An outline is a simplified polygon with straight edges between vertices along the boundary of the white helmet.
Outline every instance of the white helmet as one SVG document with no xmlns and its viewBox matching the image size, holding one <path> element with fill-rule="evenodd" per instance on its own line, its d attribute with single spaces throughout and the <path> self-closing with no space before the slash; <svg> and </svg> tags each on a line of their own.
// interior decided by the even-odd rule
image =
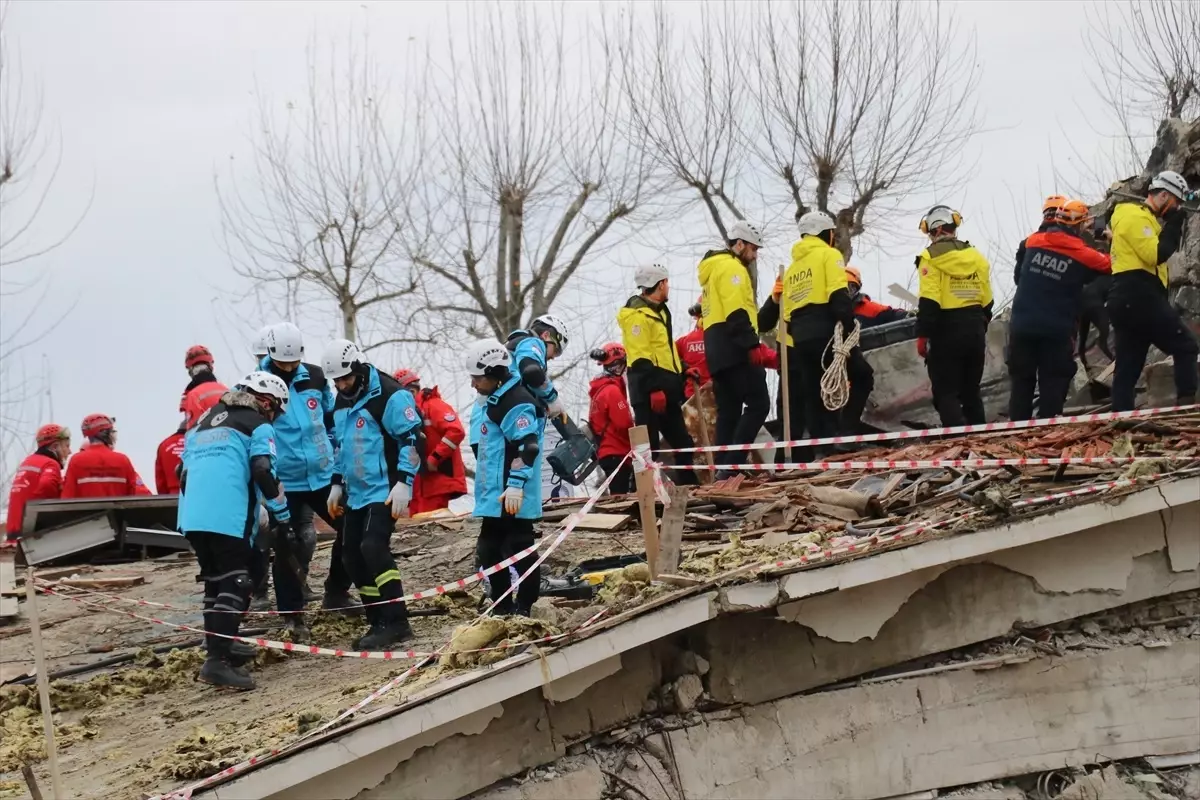
<svg viewBox="0 0 1200 800">
<path fill-rule="evenodd" d="M 284 362 L 294 362 L 299 361 L 303 358 L 304 352 L 302 335 L 300 329 L 291 322 L 282 322 L 270 328 L 266 336 L 267 352 L 273 361 Z"/>
<path fill-rule="evenodd" d="M 762 236 L 758 227 L 744 220 L 737 220 L 729 228 L 727 237 L 730 242 L 741 240 L 745 241 L 757 247 L 762 247 Z"/>
<path fill-rule="evenodd" d="M 328 344 L 322 353 L 321 366 L 327 378 L 334 379 L 345 377 L 351 373 L 353 365 L 357 362 L 366 362 L 365 356 L 355 343 L 345 339 L 335 339 Z"/>
<path fill-rule="evenodd" d="M 815 210 L 804 214 L 797 220 L 800 236 L 809 235 L 817 236 L 826 231 L 836 229 L 836 224 L 833 218 L 826 212 Z"/>
<path fill-rule="evenodd" d="M 260 359 L 268 354 L 267 337 L 272 327 L 271 325 L 266 325 L 259 329 L 251 343 L 251 351 L 254 356 Z"/>
<path fill-rule="evenodd" d="M 945 205 L 938 205 L 930 209 L 922 218 L 919 228 L 922 232 L 927 234 L 941 227 L 952 225 L 956 227 L 962 224 L 962 217 L 959 212 Z"/>
<path fill-rule="evenodd" d="M 281 411 L 286 411 L 289 400 L 289 393 L 288 388 L 280 378 L 270 373 L 262 371 L 255 371 L 246 376 L 239 384 L 244 390 L 260 395 L 272 397 L 277 401 Z"/>
<path fill-rule="evenodd" d="M 565 322 L 558 316 L 551 314 L 544 314 L 534 319 L 531 328 L 535 334 L 539 333 L 544 330 L 551 330 L 555 335 L 558 340 L 559 350 L 565 350 L 568 340 L 568 330 Z"/>
<path fill-rule="evenodd" d="M 465 362 L 468 374 L 474 377 L 499 377 L 496 373 L 502 370 L 508 370 L 511 366 L 511 356 L 506 347 L 497 341 L 489 340 L 481 340 L 468 345 Z"/>
<path fill-rule="evenodd" d="M 651 289 L 657 285 L 660 281 L 669 279 L 669 272 L 665 266 L 655 263 L 656 264 L 645 265 L 637 267 L 634 274 L 635 285 L 641 289 Z"/>
<path fill-rule="evenodd" d="M 1165 190 L 1183 202 L 1189 190 L 1186 179 L 1179 172 L 1169 171 L 1162 171 L 1155 176 L 1149 185 L 1149 191 Z"/>
</svg>

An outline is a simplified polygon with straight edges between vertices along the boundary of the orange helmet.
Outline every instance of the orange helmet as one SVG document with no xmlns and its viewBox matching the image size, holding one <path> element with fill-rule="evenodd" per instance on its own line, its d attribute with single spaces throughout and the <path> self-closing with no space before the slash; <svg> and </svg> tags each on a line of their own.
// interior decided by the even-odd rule
<svg viewBox="0 0 1200 800">
<path fill-rule="evenodd" d="M 198 364 L 206 364 L 211 367 L 214 363 L 214 359 L 208 348 L 202 345 L 195 345 L 187 349 L 185 357 L 185 368 L 189 370 Z"/>
<path fill-rule="evenodd" d="M 1087 223 L 1092 217 L 1089 207 L 1082 200 L 1070 199 L 1055 213 L 1054 219 L 1056 223 L 1068 226 L 1079 226 Z"/>
<path fill-rule="evenodd" d="M 402 368 L 393 373 L 393 377 L 399 382 L 401 386 L 406 388 L 412 385 L 421 383 L 418 374 L 410 370 Z"/>
<path fill-rule="evenodd" d="M 70 433 L 68 429 L 58 424 L 51 423 L 40 427 L 36 433 L 36 443 L 39 448 L 49 446 L 59 441 L 70 441 Z"/>
<path fill-rule="evenodd" d="M 856 284 L 860 287 L 862 286 L 862 280 L 861 275 L 858 269 L 850 266 L 846 266 L 845 270 L 848 282 Z"/>
<path fill-rule="evenodd" d="M 114 429 L 115 419 L 103 414 L 90 414 L 83 419 L 81 427 L 83 436 L 88 439 L 101 437 L 99 436 Z"/>
<path fill-rule="evenodd" d="M 1051 195 L 1044 201 L 1042 209 L 1043 218 L 1049 220 L 1054 218 L 1059 210 L 1065 206 L 1069 201 L 1068 197 L 1061 195 Z"/>
</svg>

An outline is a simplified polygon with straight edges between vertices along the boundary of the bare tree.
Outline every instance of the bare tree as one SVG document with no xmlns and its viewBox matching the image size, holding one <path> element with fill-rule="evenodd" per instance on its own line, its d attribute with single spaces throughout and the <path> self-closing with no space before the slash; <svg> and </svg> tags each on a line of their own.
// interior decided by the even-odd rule
<svg viewBox="0 0 1200 800">
<path fill-rule="evenodd" d="M 769 171 L 784 185 L 797 219 L 812 208 L 829 213 L 837 222 L 837 245 L 849 258 L 852 238 L 862 235 L 885 211 L 894 211 L 909 193 L 930 187 L 949 189 L 963 178 L 960 157 L 965 143 L 979 128 L 973 99 L 978 77 L 972 45 L 959 41 L 958 28 L 939 6 L 900 0 L 865 3 L 793 1 L 767 4 L 765 13 L 741 28 L 751 40 L 728 42 L 727 49 L 746 47 L 756 53 L 752 86 L 760 113 L 758 132 L 742 127 Z"/>
<path fill-rule="evenodd" d="M 335 47 L 324 63 L 313 46 L 309 51 L 307 97 L 300 103 L 274 104 L 259 91 L 258 123 L 254 140 L 253 189 L 245 192 L 231 172 L 227 189 L 217 186 L 225 244 L 236 271 L 259 287 L 271 289 L 290 308 L 300 307 L 311 298 L 334 301 L 345 338 L 358 341 L 364 334 L 365 315 L 378 311 L 386 317 L 418 298 L 418 284 L 398 246 L 400 217 L 395 206 L 409 182 L 408 150 L 389 139 L 385 105 L 387 91 L 379 79 L 367 46 L 358 51 L 351 47 L 340 59 Z M 361 343 L 366 348 L 426 341 L 402 331 Z"/>
<path fill-rule="evenodd" d="M 570 286 L 573 303 L 585 304 L 599 274 L 587 268 L 609 252 L 616 239 L 659 211 L 657 192 L 651 192 L 652 160 L 624 136 L 619 79 L 607 37 L 568 29 L 563 5 L 495 4 L 474 6 L 478 23 L 470 31 L 453 33 L 445 43 L 446 63 L 438 66 L 430 50 L 426 86 L 434 87 L 426 104 L 436 135 L 429 135 L 422 178 L 411 184 L 403 226 L 408 255 L 422 273 L 427 301 L 425 323 L 440 331 L 464 328 L 473 335 L 502 337 L 563 301 Z"/>
</svg>

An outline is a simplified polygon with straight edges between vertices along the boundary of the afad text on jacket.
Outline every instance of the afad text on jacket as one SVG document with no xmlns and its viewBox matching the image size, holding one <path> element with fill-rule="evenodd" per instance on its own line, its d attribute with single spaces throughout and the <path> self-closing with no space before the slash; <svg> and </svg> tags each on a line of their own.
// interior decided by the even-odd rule
<svg viewBox="0 0 1200 800">
<path fill-rule="evenodd" d="M 1057 225 L 1028 236 L 1024 243 L 1023 259 L 1016 272 L 1017 287 L 1012 310 L 1011 331 L 1024 334 L 1059 336 L 1069 339 L 1074 335 L 1082 308 L 1083 286 L 1110 270 L 1110 258 L 1086 245 L 1076 232 Z"/>
</svg>

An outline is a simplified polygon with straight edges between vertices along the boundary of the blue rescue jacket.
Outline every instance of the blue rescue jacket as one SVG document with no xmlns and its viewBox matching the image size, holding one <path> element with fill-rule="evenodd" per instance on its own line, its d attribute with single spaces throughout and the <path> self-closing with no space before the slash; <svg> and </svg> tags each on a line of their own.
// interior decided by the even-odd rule
<svg viewBox="0 0 1200 800">
<path fill-rule="evenodd" d="M 419 438 L 422 422 L 412 394 L 402 389 L 395 379 L 370 366 L 365 389 L 352 401 L 338 394 L 335 400 L 333 416 L 337 455 L 334 481 L 344 483 L 348 508 L 356 510 L 373 503 L 385 502 L 392 486 L 402 480 L 411 487 L 420 465 Z"/>
<path fill-rule="evenodd" d="M 257 507 L 260 501 L 277 520 L 288 521 L 290 516 L 275 473 L 275 435 L 272 426 L 257 409 L 256 402 L 250 395 L 239 392 L 229 392 L 200 418 L 199 422 L 186 434 L 183 455 L 183 487 L 179 515 L 179 527 L 182 532 L 210 532 L 252 540 L 257 529 Z"/>
<path fill-rule="evenodd" d="M 482 425 L 484 418 L 486 402 L 482 403 L 477 401 L 473 402 L 468 433 L 468 445 L 473 446 L 478 445 L 480 438 L 480 426 Z"/>
<path fill-rule="evenodd" d="M 526 389 L 537 399 L 546 404 L 553 403 L 559 396 L 548 374 L 548 360 L 546 354 L 546 344 L 541 338 L 526 330 L 517 330 L 509 334 L 506 345 L 512 355 L 513 373 L 521 377 Z M 539 385 L 533 385 L 528 376 L 531 365 L 539 368 L 538 374 L 545 377 Z"/>
<path fill-rule="evenodd" d="M 540 519 L 542 508 L 540 472 L 541 453 L 532 464 L 526 464 L 520 455 L 523 445 L 533 436 L 540 446 L 544 420 L 533 397 L 515 375 L 488 397 L 484 419 L 480 426 L 479 451 L 476 464 L 474 517 L 504 517 L 502 495 L 506 487 L 522 488 L 524 492 L 523 503 L 516 517 L 520 519 Z"/>
<path fill-rule="evenodd" d="M 322 370 L 316 365 L 301 363 L 292 374 L 272 367 L 272 360 L 268 357 L 262 360 L 260 368 L 281 378 L 289 387 L 289 403 L 286 413 L 274 421 L 276 440 L 278 477 L 289 491 L 314 491 L 329 486 L 334 469 L 334 450 L 330 435 L 334 398 Z"/>
</svg>

